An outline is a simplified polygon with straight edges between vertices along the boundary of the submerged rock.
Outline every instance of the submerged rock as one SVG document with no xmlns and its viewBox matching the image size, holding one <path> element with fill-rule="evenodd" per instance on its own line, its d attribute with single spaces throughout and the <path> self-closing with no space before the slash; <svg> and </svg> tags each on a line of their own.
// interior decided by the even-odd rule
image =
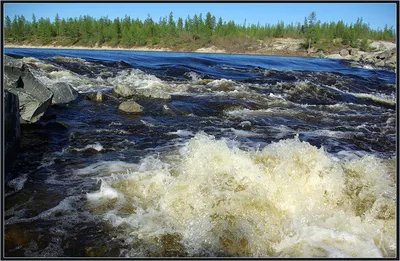
<svg viewBox="0 0 400 261">
<path fill-rule="evenodd" d="M 10 92 L 6 89 L 4 92 L 4 121 L 5 143 L 5 170 L 6 176 L 10 172 L 19 149 L 20 135 L 20 126 L 19 103 L 18 96 Z"/>
<path fill-rule="evenodd" d="M 73 90 L 72 86 L 67 83 L 61 82 L 57 82 L 47 87 L 54 94 L 53 99 L 53 103 L 56 104 L 63 104 L 68 103 L 75 100 L 78 96 L 78 92 L 74 89 Z"/>
<path fill-rule="evenodd" d="M 114 88 L 114 92 L 119 95 L 123 97 L 129 98 L 135 95 L 135 89 L 130 87 L 123 84 L 119 84 Z"/>
<path fill-rule="evenodd" d="M 135 88 L 120 84 L 119 86 L 118 84 L 114 90 L 114 92 L 123 97 L 128 98 L 136 97 L 141 98 L 165 99 L 171 99 L 171 95 L 168 93 L 157 88 L 146 88 L 148 87 L 140 88 Z"/>
<path fill-rule="evenodd" d="M 169 93 L 162 91 L 158 89 L 148 88 L 139 88 L 134 91 L 136 91 L 135 96 L 147 98 L 159 99 L 163 99 L 167 100 L 171 99 L 171 95 Z"/>
<path fill-rule="evenodd" d="M 121 103 L 118 108 L 120 110 L 129 113 L 141 113 L 143 111 L 143 107 L 137 103 L 133 101 L 128 101 Z"/>
</svg>

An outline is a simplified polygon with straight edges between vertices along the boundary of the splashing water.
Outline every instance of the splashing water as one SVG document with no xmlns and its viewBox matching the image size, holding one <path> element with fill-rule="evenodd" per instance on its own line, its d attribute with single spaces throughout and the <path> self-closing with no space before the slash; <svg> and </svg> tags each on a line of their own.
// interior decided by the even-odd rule
<svg viewBox="0 0 400 261">
<path fill-rule="evenodd" d="M 197 134 L 185 147 L 165 161 L 152 157 L 147 158 L 133 170 L 103 178 L 100 190 L 86 196 L 94 212 L 100 212 L 113 226 L 125 228 L 126 250 L 122 252 L 127 256 L 149 255 L 150 250 L 162 256 L 177 252 L 181 255 L 194 256 L 301 257 L 372 257 L 393 256 L 395 249 L 395 187 L 387 163 L 373 156 L 368 156 L 355 160 L 337 162 L 326 152 L 298 139 L 288 139 L 269 145 L 261 151 L 245 152 L 236 147 L 230 148 L 225 140 L 215 140 L 212 136 Z"/>
</svg>

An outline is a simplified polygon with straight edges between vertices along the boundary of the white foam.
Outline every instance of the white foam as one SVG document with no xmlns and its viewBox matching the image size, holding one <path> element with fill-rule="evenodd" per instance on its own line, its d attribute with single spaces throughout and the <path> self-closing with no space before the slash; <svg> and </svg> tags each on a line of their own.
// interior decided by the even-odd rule
<svg viewBox="0 0 400 261">
<path fill-rule="evenodd" d="M 148 242 L 167 234 L 178 234 L 177 243 L 181 244 L 189 256 L 214 256 L 218 255 L 263 257 L 371 257 L 394 256 L 396 238 L 395 199 L 396 189 L 386 162 L 370 155 L 351 160 L 334 158 L 323 150 L 301 141 L 297 137 L 268 145 L 261 151 L 250 152 L 242 151 L 230 140 L 215 140 L 212 136 L 198 134 L 176 153 L 168 153 L 168 157 L 153 156 L 145 158 L 135 170 L 102 178 L 102 188 L 88 197 L 97 210 L 102 209 L 104 217 L 115 226 L 123 225 L 128 237 L 134 237 L 138 244 Z M 159 245 L 153 245 L 155 251 L 162 251 Z M 138 249 L 133 249 L 126 254 L 131 256 Z"/>
<path fill-rule="evenodd" d="M 11 180 L 7 183 L 8 186 L 12 188 L 16 191 L 20 191 L 24 186 L 24 185 L 27 180 L 28 174 L 24 174 L 19 176 L 18 177 Z"/>
<path fill-rule="evenodd" d="M 195 136 L 193 135 L 195 134 L 191 131 L 183 130 L 178 130 L 174 132 L 168 132 L 169 135 L 177 135 L 181 137 Z"/>
<path fill-rule="evenodd" d="M 102 145 L 98 142 L 94 143 L 96 144 L 91 144 L 87 145 L 83 148 L 79 149 L 78 148 L 73 150 L 80 151 L 84 151 L 89 149 L 93 149 L 99 152 L 103 150 L 104 149 Z"/>
</svg>

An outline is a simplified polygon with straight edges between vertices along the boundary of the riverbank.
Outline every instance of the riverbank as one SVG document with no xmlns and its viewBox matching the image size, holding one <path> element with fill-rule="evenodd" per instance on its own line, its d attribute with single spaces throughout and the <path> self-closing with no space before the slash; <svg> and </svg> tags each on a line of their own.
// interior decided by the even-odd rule
<svg viewBox="0 0 400 261">
<path fill-rule="evenodd" d="M 62 46 L 55 43 L 47 45 L 13 44 L 6 43 L 4 48 L 33 48 L 56 49 L 89 50 L 120 50 L 137 51 L 172 52 L 208 53 L 231 54 L 242 54 L 259 55 L 282 56 L 305 57 L 313 57 L 351 60 L 357 63 L 365 64 L 377 67 L 385 67 L 391 69 L 396 69 L 396 44 L 391 42 L 379 41 L 372 41 L 370 45 L 370 51 L 366 52 L 356 48 L 337 47 L 336 49 L 332 49 L 324 51 L 313 49 L 307 51 L 302 47 L 303 43 L 303 39 L 281 38 L 275 38 L 263 41 L 259 40 L 258 45 L 252 45 L 245 48 L 237 49 L 241 51 L 230 51 L 229 48 L 223 48 L 215 46 L 202 47 L 194 50 L 190 49 L 180 48 L 152 47 L 154 48 L 138 46 L 129 48 L 108 46 L 94 47 L 81 46 L 77 45 L 71 46 Z"/>
</svg>

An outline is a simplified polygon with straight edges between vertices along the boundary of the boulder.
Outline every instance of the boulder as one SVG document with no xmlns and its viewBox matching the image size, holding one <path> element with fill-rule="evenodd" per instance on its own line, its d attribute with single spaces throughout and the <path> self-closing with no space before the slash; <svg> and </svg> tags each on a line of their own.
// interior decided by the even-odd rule
<svg viewBox="0 0 400 261">
<path fill-rule="evenodd" d="M 344 49 L 340 50 L 339 54 L 342 56 L 345 56 L 349 55 L 349 51 L 347 49 Z"/>
<path fill-rule="evenodd" d="M 375 55 L 375 58 L 379 60 L 384 60 L 384 61 L 389 59 L 393 56 L 394 52 L 391 50 L 387 50 L 383 52 L 381 52 Z"/>
<path fill-rule="evenodd" d="M 358 53 L 358 49 L 354 48 L 352 48 L 349 50 L 349 54 L 354 56 L 355 55 L 359 54 Z"/>
<path fill-rule="evenodd" d="M 385 62 L 384 61 L 384 66 L 394 69 L 396 68 L 396 61 L 394 60 L 389 60 Z"/>
<path fill-rule="evenodd" d="M 129 98 L 135 95 L 135 89 L 123 84 L 119 84 L 114 88 L 114 92 L 123 97 Z"/>
<path fill-rule="evenodd" d="M 133 96 L 140 97 L 158 99 L 171 99 L 171 95 L 168 93 L 163 91 L 156 87 L 144 87 L 136 88 L 121 84 L 119 84 L 114 88 L 114 92 L 123 97 L 128 98 L 135 97 Z"/>
<path fill-rule="evenodd" d="M 21 123 L 32 123 L 36 122 L 43 116 L 47 109 L 51 104 L 53 93 L 48 89 L 31 73 L 29 69 L 24 67 L 21 71 L 11 73 L 12 77 L 18 73 L 20 74 L 17 83 L 9 82 L 5 82 L 6 86 L 5 87 L 11 92 L 18 96 L 19 100 L 20 113 L 21 119 Z"/>
<path fill-rule="evenodd" d="M 5 153 L 5 172 L 6 176 L 11 170 L 19 149 L 20 133 L 20 124 L 19 105 L 19 101 L 18 96 L 12 93 L 5 89 L 4 92 L 4 123 Z"/>
<path fill-rule="evenodd" d="M 381 61 L 376 62 L 375 64 L 376 65 L 374 66 L 381 67 L 385 66 L 385 62 L 381 60 Z"/>
<path fill-rule="evenodd" d="M 3 84 L 8 91 L 18 96 L 20 115 L 20 123 L 33 123 L 38 121 L 43 116 L 47 109 L 51 104 L 53 93 L 39 80 L 35 76 L 32 72 L 33 69 L 19 60 L 8 56 L 4 56 L 4 75 Z"/>
<path fill-rule="evenodd" d="M 120 110 L 129 113 L 141 113 L 143 111 L 143 107 L 137 103 L 133 101 L 128 101 L 121 103 L 118 108 Z"/>
<path fill-rule="evenodd" d="M 22 88 L 23 86 L 22 76 L 22 72 L 24 68 L 24 65 L 22 61 L 18 59 L 13 58 L 9 56 L 5 55 L 4 58 L 4 79 L 3 77 L 4 85 L 6 86 L 14 88 Z"/>
<path fill-rule="evenodd" d="M 58 82 L 51 85 L 47 86 L 49 90 L 53 93 L 53 100 L 52 100 L 54 104 L 63 104 L 68 103 L 75 100 L 78 96 L 78 92 L 74 89 L 73 90 L 72 86 L 67 83 L 63 82 Z"/>
<path fill-rule="evenodd" d="M 171 99 L 171 95 L 168 93 L 163 91 L 156 88 L 138 88 L 134 91 L 136 91 L 135 96 L 147 98 L 160 99 L 169 100 Z"/>
<path fill-rule="evenodd" d="M 246 130 L 250 130 L 252 126 L 252 125 L 250 121 L 242 121 L 244 122 L 240 122 L 238 126 L 242 129 Z"/>
</svg>

